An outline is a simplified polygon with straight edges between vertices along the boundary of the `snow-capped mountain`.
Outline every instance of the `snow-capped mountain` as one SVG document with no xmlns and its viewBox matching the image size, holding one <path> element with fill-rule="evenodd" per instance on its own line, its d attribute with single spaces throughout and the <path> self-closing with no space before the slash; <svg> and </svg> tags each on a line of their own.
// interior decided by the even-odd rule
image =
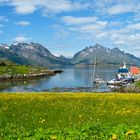
<svg viewBox="0 0 140 140">
<path fill-rule="evenodd" d="M 135 56 L 120 50 L 121 49 L 116 48 L 110 49 L 111 48 L 106 48 L 100 45 L 101 44 L 96 44 L 95 46 L 91 46 L 87 47 L 81 51 L 75 54 L 71 62 L 74 64 L 94 64 L 95 62 L 94 63 L 95 59 L 95 55 L 96 57 L 96 59 L 97 63 L 102 64 L 119 64 L 123 63 L 124 60 L 127 64 L 140 65 L 140 58 L 135 57 Z"/>
<path fill-rule="evenodd" d="M 64 65 L 68 64 L 70 63 L 61 58 L 57 57 L 52 54 L 51 53 L 50 51 L 40 44 L 39 43 L 35 43 L 31 42 L 32 43 L 15 43 L 9 46 L 7 45 L 5 45 L 5 47 L 2 45 L 1 44 L 0 51 L 0 57 L 3 57 L 11 60 L 11 58 L 16 56 L 17 58 L 17 60 L 14 59 L 14 62 L 18 63 L 17 61 L 22 58 L 23 59 L 24 59 L 25 64 L 32 65 L 42 66 L 55 65 L 59 65 L 57 64 Z M 4 49 L 7 48 L 9 49 Z M 8 56 L 7 54 L 8 52 Z"/>
<path fill-rule="evenodd" d="M 135 65 L 139 65 L 140 67 L 140 58 L 138 58 L 133 55 L 120 50 L 121 49 L 115 48 L 114 49 L 106 48 L 104 47 L 99 44 L 95 44 L 97 45 L 87 47 L 81 51 L 75 54 L 72 59 L 69 59 L 63 56 L 58 57 L 53 55 L 47 48 L 42 45 L 38 43 L 30 42 L 32 43 L 15 43 L 9 46 L 5 44 L 0 45 L 0 58 L 5 58 L 10 60 L 18 64 L 23 64 L 35 66 L 39 66 L 58 65 L 67 65 L 74 64 L 72 65 L 81 64 L 94 64 L 95 59 L 95 55 L 98 64 L 122 64 L 124 60 L 127 64 Z"/>
</svg>

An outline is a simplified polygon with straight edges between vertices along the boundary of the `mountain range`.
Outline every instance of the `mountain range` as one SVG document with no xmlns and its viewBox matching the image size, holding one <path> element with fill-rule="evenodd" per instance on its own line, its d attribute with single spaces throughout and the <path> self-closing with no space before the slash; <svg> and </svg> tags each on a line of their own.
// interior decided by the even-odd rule
<svg viewBox="0 0 140 140">
<path fill-rule="evenodd" d="M 9 46 L 5 44 L 0 45 L 0 58 L 4 58 L 12 61 L 18 64 L 24 64 L 34 66 L 40 66 L 57 65 L 68 65 L 71 63 L 65 59 L 61 57 L 57 57 L 53 55 L 50 51 L 40 44 L 39 43 L 35 43 L 31 42 L 32 43 L 15 43 Z"/>
<path fill-rule="evenodd" d="M 136 57 L 133 55 L 120 50 L 119 48 L 114 48 L 112 49 L 104 47 L 99 44 L 95 44 L 97 45 L 87 47 L 81 51 L 75 54 L 74 57 L 73 57 L 71 62 L 74 64 L 91 64 L 95 63 L 94 60 L 95 62 L 95 57 L 96 55 L 96 63 L 101 64 L 121 64 L 125 61 L 127 64 L 132 65 L 140 65 L 140 58 Z"/>
<path fill-rule="evenodd" d="M 115 48 L 112 49 L 104 47 L 99 44 L 95 44 L 97 45 L 87 47 L 74 55 L 73 58 L 70 59 L 63 56 L 58 57 L 53 55 L 47 48 L 42 45 L 38 43 L 30 42 L 32 43 L 16 43 L 9 45 L 5 44 L 1 44 L 0 47 L 0 58 L 3 59 L 7 59 L 14 62 L 18 64 L 21 64 L 35 66 L 42 66 L 61 65 L 67 65 L 86 64 L 94 64 L 95 62 L 95 56 L 96 58 L 96 63 L 101 64 L 122 64 L 124 60 L 127 64 L 133 65 L 137 65 L 140 66 L 140 58 L 136 57 L 133 55 L 120 50 L 121 49 Z"/>
</svg>

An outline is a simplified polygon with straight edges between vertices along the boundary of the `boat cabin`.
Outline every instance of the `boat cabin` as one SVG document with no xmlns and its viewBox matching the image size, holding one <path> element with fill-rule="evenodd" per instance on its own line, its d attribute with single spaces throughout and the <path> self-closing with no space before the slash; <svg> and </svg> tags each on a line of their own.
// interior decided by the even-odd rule
<svg viewBox="0 0 140 140">
<path fill-rule="evenodd" d="M 125 61 L 122 68 L 121 66 L 118 70 L 118 72 L 117 76 L 118 80 L 121 80 L 123 78 L 130 78 L 131 76 L 131 74 L 129 70 L 126 66 Z"/>
</svg>

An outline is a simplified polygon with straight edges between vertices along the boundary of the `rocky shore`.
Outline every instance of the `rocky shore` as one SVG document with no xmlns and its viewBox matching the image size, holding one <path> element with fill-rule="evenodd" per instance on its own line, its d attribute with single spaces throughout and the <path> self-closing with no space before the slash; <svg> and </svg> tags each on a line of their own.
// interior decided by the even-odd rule
<svg viewBox="0 0 140 140">
<path fill-rule="evenodd" d="M 11 80 L 27 79 L 37 78 L 47 76 L 52 76 L 58 73 L 62 73 L 64 71 L 60 70 L 49 70 L 39 73 L 25 74 L 16 74 L 12 75 L 14 74 L 8 75 L 1 75 L 0 77 L 0 81 Z"/>
</svg>

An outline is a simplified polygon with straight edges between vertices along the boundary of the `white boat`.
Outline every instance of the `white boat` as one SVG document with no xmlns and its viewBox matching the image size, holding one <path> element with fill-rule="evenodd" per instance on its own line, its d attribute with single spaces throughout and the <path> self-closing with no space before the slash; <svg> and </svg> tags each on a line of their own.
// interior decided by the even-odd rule
<svg viewBox="0 0 140 140">
<path fill-rule="evenodd" d="M 93 83 L 98 84 L 105 84 L 107 82 L 102 79 L 103 78 L 98 77 L 94 79 L 93 82 Z"/>
<path fill-rule="evenodd" d="M 107 81 L 108 86 L 109 85 L 119 85 L 117 86 L 124 84 L 126 84 L 126 82 L 121 80 L 113 79 L 109 81 Z"/>
<path fill-rule="evenodd" d="M 122 68 L 121 66 L 118 70 L 117 76 L 116 79 L 113 79 L 107 82 L 108 85 L 121 85 L 126 84 L 132 82 L 134 82 L 134 78 L 133 78 L 131 73 L 130 73 L 128 68 L 126 66 L 125 61 Z"/>
<path fill-rule="evenodd" d="M 131 78 L 132 77 L 131 73 L 130 73 L 128 68 L 126 66 L 125 61 L 122 68 L 121 66 L 118 70 L 117 79 L 120 80 L 126 78 Z"/>
</svg>

